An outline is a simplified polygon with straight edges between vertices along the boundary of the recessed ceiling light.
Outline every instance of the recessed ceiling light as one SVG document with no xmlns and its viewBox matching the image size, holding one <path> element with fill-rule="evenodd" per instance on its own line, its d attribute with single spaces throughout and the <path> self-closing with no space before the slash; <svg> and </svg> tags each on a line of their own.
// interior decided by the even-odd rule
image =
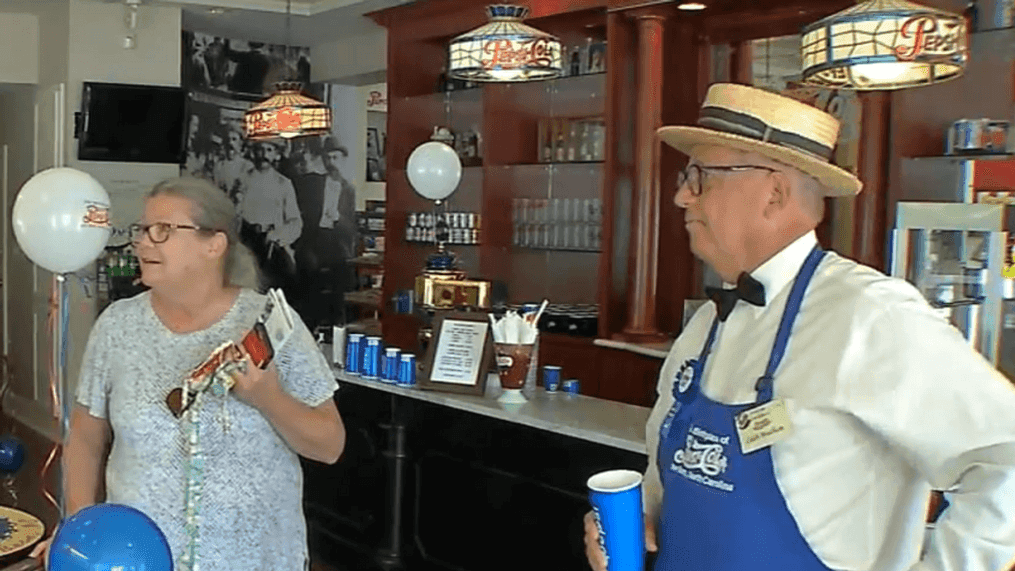
<svg viewBox="0 0 1015 571">
<path fill-rule="evenodd" d="M 685 2 L 678 5 L 678 9 L 688 11 L 698 11 L 703 10 L 707 7 L 704 4 L 695 2 Z"/>
<path fill-rule="evenodd" d="M 225 9 L 217 7 L 213 8 L 209 8 L 208 12 L 211 14 L 216 15 L 220 15 L 225 13 L 226 11 Z"/>
</svg>

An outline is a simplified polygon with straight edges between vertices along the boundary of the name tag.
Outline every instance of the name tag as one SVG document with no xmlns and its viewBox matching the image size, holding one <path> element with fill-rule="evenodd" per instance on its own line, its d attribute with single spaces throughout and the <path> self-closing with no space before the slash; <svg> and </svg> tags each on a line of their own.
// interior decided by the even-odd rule
<svg viewBox="0 0 1015 571">
<path fill-rule="evenodd" d="M 790 420 L 785 401 L 777 399 L 763 405 L 749 409 L 739 414 L 735 420 L 742 453 L 747 454 L 767 447 L 788 437 L 792 432 L 792 424 Z"/>
</svg>

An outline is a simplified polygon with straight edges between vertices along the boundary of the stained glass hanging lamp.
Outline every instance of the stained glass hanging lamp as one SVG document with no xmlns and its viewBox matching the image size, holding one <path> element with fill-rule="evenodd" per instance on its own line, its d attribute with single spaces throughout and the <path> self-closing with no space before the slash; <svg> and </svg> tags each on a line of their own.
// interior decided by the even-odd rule
<svg viewBox="0 0 1015 571">
<path fill-rule="evenodd" d="M 491 5 L 486 8 L 490 21 L 483 26 L 454 38 L 449 44 L 449 77 L 476 82 L 520 82 L 552 79 L 560 76 L 562 68 L 561 46 L 558 38 L 522 23 L 529 12 L 528 7 L 513 5 Z"/>
<path fill-rule="evenodd" d="M 902 0 L 868 0 L 805 27 L 801 36 L 802 74 L 804 83 L 824 88 L 862 90 L 888 90 L 934 84 L 961 76 L 968 62 L 968 26 L 963 16 Z"/>
<path fill-rule="evenodd" d="M 251 140 L 264 140 L 278 137 L 291 138 L 302 136 L 327 134 L 331 132 L 332 124 L 332 113 L 329 106 L 302 93 L 302 83 L 294 80 L 275 83 L 275 93 L 268 99 L 253 106 L 244 113 L 244 129 L 246 137 Z M 291 41 L 290 29 L 291 9 L 291 0 L 287 0 L 286 31 L 287 36 L 286 55 L 290 52 Z M 288 68 L 288 62 L 282 62 Z"/>
</svg>

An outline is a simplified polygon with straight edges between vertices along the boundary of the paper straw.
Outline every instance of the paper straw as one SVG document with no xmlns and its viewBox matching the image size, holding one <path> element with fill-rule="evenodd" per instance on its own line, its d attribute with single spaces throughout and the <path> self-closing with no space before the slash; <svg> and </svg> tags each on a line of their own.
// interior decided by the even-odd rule
<svg viewBox="0 0 1015 571">
<path fill-rule="evenodd" d="M 544 299 L 540 306 L 540 307 L 534 318 L 532 322 L 534 325 L 538 325 L 539 320 L 543 312 L 548 304 L 548 299 Z"/>
<path fill-rule="evenodd" d="M 493 314 L 488 312 L 488 317 L 491 324 L 491 332 L 494 338 L 495 343 L 503 343 L 503 336 L 499 333 L 498 324 Z"/>
</svg>

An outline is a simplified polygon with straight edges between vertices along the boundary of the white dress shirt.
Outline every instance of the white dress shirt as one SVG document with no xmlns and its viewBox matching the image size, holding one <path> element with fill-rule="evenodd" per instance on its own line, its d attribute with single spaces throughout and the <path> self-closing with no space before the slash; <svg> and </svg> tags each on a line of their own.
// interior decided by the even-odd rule
<svg viewBox="0 0 1015 571">
<path fill-rule="evenodd" d="M 791 435 L 771 448 L 776 481 L 803 536 L 817 556 L 831 569 L 868 571 L 1008 571 L 1015 558 L 1015 387 L 968 344 L 959 331 L 933 311 L 915 286 L 829 252 L 825 254 L 805 294 L 784 358 L 774 377 L 774 398 L 785 399 L 794 428 Z M 709 398 L 730 405 L 755 401 L 754 382 L 764 372 L 794 278 L 817 240 L 812 231 L 786 247 L 751 274 L 766 287 L 766 307 L 739 303 L 718 330 L 715 345 L 705 367 L 702 389 Z M 694 315 L 673 346 L 661 370 L 657 398 L 646 428 L 649 462 L 644 485 L 645 511 L 657 520 L 663 493 L 656 462 L 660 426 L 673 404 L 672 380 L 682 362 L 699 356 L 716 313 L 715 303 L 706 303 Z M 950 490 L 950 506 L 929 534 L 925 523 L 931 489 Z"/>
</svg>

